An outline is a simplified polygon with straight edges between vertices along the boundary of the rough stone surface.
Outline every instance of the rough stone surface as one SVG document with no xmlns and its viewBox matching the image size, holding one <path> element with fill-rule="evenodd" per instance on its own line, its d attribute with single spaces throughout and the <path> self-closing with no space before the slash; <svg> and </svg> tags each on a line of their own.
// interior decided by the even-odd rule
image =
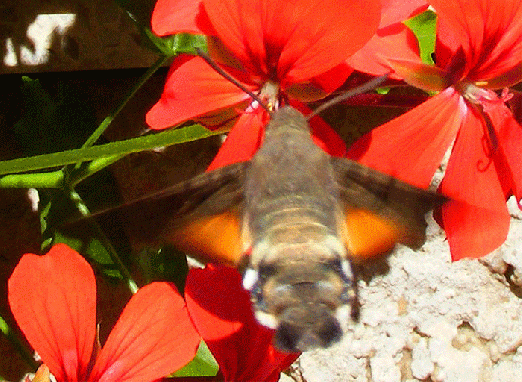
<svg viewBox="0 0 522 382">
<path fill-rule="evenodd" d="M 506 244 L 482 260 L 463 260 L 452 263 L 447 243 L 437 224 L 431 219 L 428 231 L 428 242 L 417 253 L 403 246 L 388 258 L 389 270 L 376 275 L 375 266 L 363 271 L 363 278 L 359 283 L 362 308 L 360 322 L 350 326 L 343 341 L 331 349 L 305 353 L 300 357 L 298 366 L 305 382 L 333 382 L 340 381 L 375 382 L 424 381 L 459 382 L 522 381 L 522 295 L 521 291 L 522 259 L 522 215 L 512 199 L 508 204 L 512 213 L 511 227 Z"/>
</svg>

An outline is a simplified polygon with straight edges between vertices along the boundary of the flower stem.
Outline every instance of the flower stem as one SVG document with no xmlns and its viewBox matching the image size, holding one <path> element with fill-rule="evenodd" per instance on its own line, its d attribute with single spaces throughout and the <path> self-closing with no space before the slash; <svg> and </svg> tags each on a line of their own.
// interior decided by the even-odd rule
<svg viewBox="0 0 522 382">
<path fill-rule="evenodd" d="M 117 252 L 110 241 L 106 236 L 103 231 L 94 219 L 86 219 L 88 220 L 96 235 L 108 252 L 112 260 L 122 275 L 126 282 L 128 287 L 133 294 L 137 292 L 138 288 L 137 283 L 133 280 L 132 276 L 127 268 L 118 255 Z M 69 196 L 70 200 L 72 200 L 82 215 L 87 218 L 90 216 L 90 212 L 80 196 L 76 191 L 70 189 Z"/>
<path fill-rule="evenodd" d="M 100 137 L 110 125 L 117 115 L 121 112 L 128 102 L 136 93 L 150 78 L 170 57 L 164 55 L 159 57 L 157 61 L 141 76 L 131 90 L 127 94 L 117 107 L 104 119 L 89 138 L 85 142 L 82 146 L 82 148 L 86 148 L 92 146 Z M 106 158 L 102 158 L 98 161 L 93 161 L 89 164 L 83 167 L 82 168 L 83 163 L 77 163 L 73 166 L 68 166 L 64 169 L 65 173 L 65 177 L 70 187 L 75 185 L 96 172 L 108 166 L 121 158 L 123 156 L 113 156 Z M 75 176 L 71 176 L 73 172 Z M 91 165 L 95 162 L 95 165 Z"/>
<path fill-rule="evenodd" d="M 107 157 L 103 157 L 93 160 L 89 162 L 84 162 L 81 166 L 77 166 L 71 171 L 68 182 L 70 187 L 74 187 L 83 180 L 95 173 L 103 169 L 113 163 L 117 161 L 128 154 L 117 154 Z"/>
<path fill-rule="evenodd" d="M 63 186 L 64 174 L 61 170 L 52 172 L 40 173 L 16 174 L 7 175 L 0 177 L 0 188 L 59 188 Z"/>
<path fill-rule="evenodd" d="M 101 123 L 95 131 L 87 140 L 82 147 L 83 148 L 91 146 L 95 143 L 125 106 L 127 103 L 135 94 L 156 71 L 171 57 L 168 56 L 160 56 L 156 62 L 146 72 L 138 81 L 112 113 L 109 114 Z"/>
</svg>

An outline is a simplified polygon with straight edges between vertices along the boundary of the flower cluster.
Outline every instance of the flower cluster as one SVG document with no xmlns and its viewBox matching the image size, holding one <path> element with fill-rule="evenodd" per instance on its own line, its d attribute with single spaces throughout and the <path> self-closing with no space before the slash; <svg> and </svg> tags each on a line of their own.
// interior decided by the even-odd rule
<svg viewBox="0 0 522 382">
<path fill-rule="evenodd" d="M 242 1 L 232 0 L 221 1 L 161 0 L 156 4 L 152 19 L 152 27 L 155 33 L 162 35 L 189 32 L 208 36 L 209 52 L 212 58 L 247 88 L 258 93 L 267 103 L 276 104 L 283 98 L 298 108 L 303 108 L 302 102 L 320 99 L 344 83 L 352 71 L 345 61 L 370 39 L 378 27 L 381 14 L 380 3 L 360 0 L 307 0 L 291 3 L 269 0 Z M 147 113 L 147 122 L 153 129 L 161 129 L 195 118 L 211 128 L 219 128 L 238 117 L 228 138 L 209 169 L 249 159 L 259 146 L 267 116 L 261 107 L 253 105 L 248 95 L 217 73 L 200 58 L 183 56 L 177 58 L 172 65 L 161 100 Z M 321 144 L 333 155 L 344 155 L 344 146 L 340 139 L 329 139 Z M 319 133 L 318 139 L 335 136 L 326 126 L 314 130 Z"/>
<path fill-rule="evenodd" d="M 491 0 L 457 1 L 383 1 L 380 8 L 373 2 L 339 1 L 320 2 L 311 0 L 296 5 L 262 0 L 247 3 L 237 0 L 224 2 L 159 0 L 152 19 L 153 30 L 160 35 L 187 32 L 207 35 L 211 57 L 248 88 L 258 92 L 270 102 L 285 101 L 305 111 L 304 102 L 321 99 L 341 85 L 354 70 L 376 75 L 392 71 L 391 76 L 423 90 L 440 93 L 409 112 L 375 129 L 351 147 L 347 156 L 419 187 L 427 188 L 448 149 L 452 147 L 452 154 L 439 190 L 453 200 L 436 211 L 436 218 L 446 232 L 453 259 L 483 256 L 495 249 L 505 240 L 509 226 L 506 199 L 512 195 L 521 199 L 520 142 L 522 129 L 505 103 L 512 96 L 506 89 L 522 80 L 521 57 L 522 26 L 518 21 L 522 9 L 518 1 L 499 2 Z M 183 57 L 176 60 L 172 67 L 161 99 L 148 114 L 147 121 L 152 128 L 164 128 L 189 119 L 199 119 L 208 126 L 215 127 L 239 111 L 240 117 L 209 169 L 249 159 L 259 146 L 266 117 L 259 108 L 254 108 L 246 94 L 221 77 L 200 59 Z M 426 9 L 431 5 L 437 14 L 435 66 L 424 64 L 420 59 L 416 39 L 402 21 Z M 343 155 L 344 147 L 334 132 L 323 122 L 312 121 L 312 129 L 317 142 L 331 155 Z"/>
<path fill-rule="evenodd" d="M 438 15 L 435 54 L 436 66 L 428 66 L 417 59 L 381 56 L 407 83 L 428 91 L 439 91 L 437 95 L 403 115 L 379 127 L 360 140 L 350 149 L 349 156 L 363 163 L 421 187 L 428 185 L 447 150 L 453 145 L 446 171 L 439 190 L 453 200 L 445 204 L 436 215 L 437 220 L 445 228 L 453 259 L 484 256 L 502 244 L 506 238 L 510 220 L 505 200 L 512 195 L 520 202 L 522 182 L 522 129 L 505 102 L 511 97 L 507 88 L 522 81 L 522 22 L 522 3 L 513 0 L 502 2 L 491 0 L 456 1 L 430 0 L 430 4 Z M 499 94 L 494 90 L 505 89 Z"/>
<path fill-rule="evenodd" d="M 83 257 L 64 244 L 57 244 L 44 256 L 29 254 L 24 255 L 9 280 L 9 303 L 15 319 L 33 348 L 37 351 L 45 366 L 39 370 L 33 381 L 49 381 L 49 370 L 58 381 L 155 381 L 181 368 L 194 358 L 200 341 L 204 339 L 220 367 L 220 374 L 215 380 L 239 381 L 244 380 L 277 381 L 280 375 L 299 355 L 279 352 L 272 346 L 272 332 L 256 322 L 248 294 L 241 286 L 238 273 L 232 268 L 212 266 L 190 270 L 186 283 L 184 300 L 172 283 L 156 282 L 141 288 L 129 301 L 103 346 L 99 345 L 96 332 L 96 285 L 93 271 Z"/>
<path fill-rule="evenodd" d="M 152 283 L 140 289 L 129 301 L 103 347 L 98 345 L 96 329 L 96 284 L 94 274 L 89 264 L 75 251 L 64 244 L 57 244 L 44 256 L 29 254 L 23 256 L 10 278 L 8 285 L 8 298 L 12 313 L 29 342 L 58 381 L 154 381 L 182 367 L 194 357 L 200 338 L 190 321 L 185 303 L 174 285 L 169 283 Z"/>
</svg>

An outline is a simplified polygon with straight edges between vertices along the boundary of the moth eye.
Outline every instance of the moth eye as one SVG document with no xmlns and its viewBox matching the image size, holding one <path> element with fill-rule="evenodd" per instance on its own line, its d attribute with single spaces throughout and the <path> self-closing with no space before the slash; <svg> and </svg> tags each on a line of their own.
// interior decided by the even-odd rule
<svg viewBox="0 0 522 382">
<path fill-rule="evenodd" d="M 275 275 L 277 270 L 275 266 L 271 264 L 270 264 L 263 263 L 259 265 L 259 276 L 260 278 L 265 279 Z"/>
<path fill-rule="evenodd" d="M 345 283 L 352 284 L 354 276 L 353 273 L 352 266 L 349 260 L 343 259 L 336 257 L 336 258 L 325 263 L 324 266 L 329 269 L 333 271 L 339 275 Z"/>
<path fill-rule="evenodd" d="M 341 261 L 336 255 L 336 258 L 332 260 L 327 261 L 324 265 L 327 268 L 337 273 L 341 273 L 342 271 L 342 266 Z"/>
</svg>

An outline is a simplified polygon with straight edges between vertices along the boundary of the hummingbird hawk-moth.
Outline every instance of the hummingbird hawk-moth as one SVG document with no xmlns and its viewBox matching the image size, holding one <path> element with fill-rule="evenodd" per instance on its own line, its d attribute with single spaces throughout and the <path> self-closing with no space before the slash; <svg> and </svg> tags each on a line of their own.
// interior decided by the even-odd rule
<svg viewBox="0 0 522 382">
<path fill-rule="evenodd" d="M 423 215 L 446 200 L 444 196 L 415 187 L 348 159 L 329 156 L 312 141 L 308 123 L 302 113 L 287 105 L 274 111 L 266 128 L 263 144 L 251 160 L 230 165 L 195 177 L 154 195 L 123 206 L 123 212 L 140 217 L 131 234 L 138 236 L 140 241 L 155 245 L 158 236 L 196 257 L 243 267 L 243 286 L 250 291 L 256 317 L 259 322 L 275 330 L 274 344 L 283 351 L 301 351 L 327 347 L 341 338 L 340 312 L 346 307 L 352 306 L 356 298 L 353 263 L 390 251 L 398 242 L 417 249 L 424 243 L 426 223 Z"/>
</svg>

